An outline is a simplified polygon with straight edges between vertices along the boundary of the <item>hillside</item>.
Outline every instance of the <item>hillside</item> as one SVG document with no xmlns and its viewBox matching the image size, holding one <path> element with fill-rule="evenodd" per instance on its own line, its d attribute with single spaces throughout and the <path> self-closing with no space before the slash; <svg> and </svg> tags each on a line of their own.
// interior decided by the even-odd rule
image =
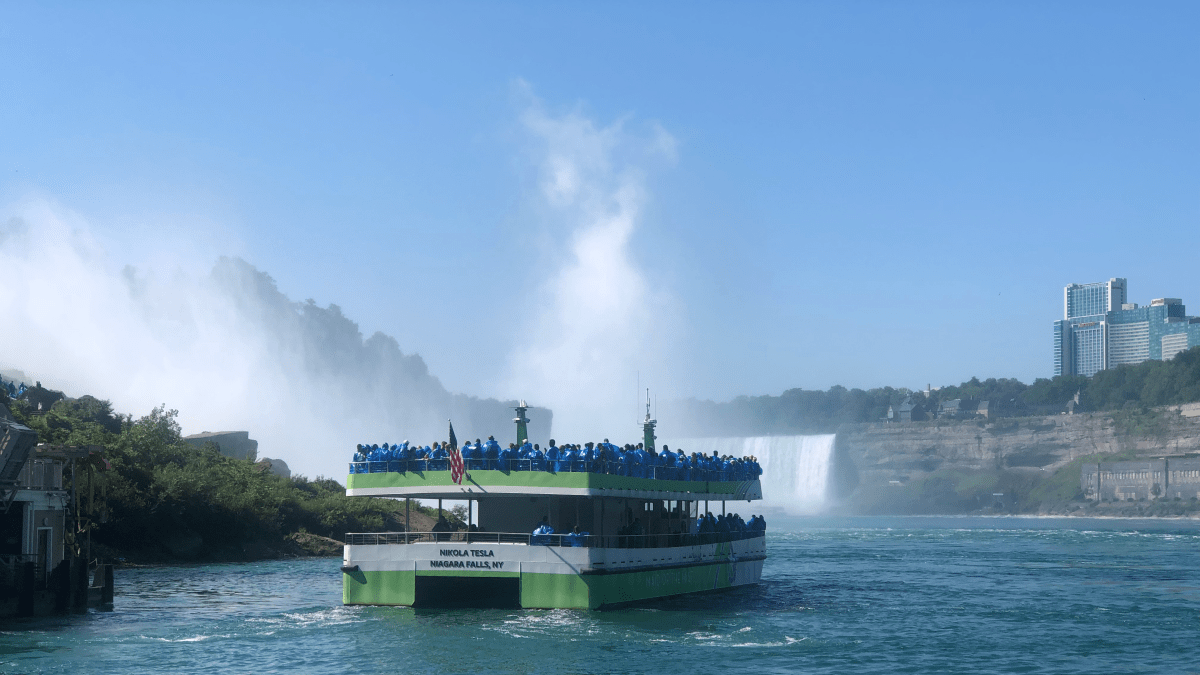
<svg viewBox="0 0 1200 675">
<path fill-rule="evenodd" d="M 93 539 L 102 558 L 142 563 L 196 561 L 235 561 L 317 554 L 328 555 L 343 540 L 345 532 L 399 530 L 404 528 L 404 502 L 378 498 L 346 497 L 343 485 L 331 478 L 281 477 L 250 461 L 228 458 L 211 446 L 197 448 L 183 441 L 174 411 L 159 407 L 139 419 L 113 413 L 110 403 L 90 396 L 58 400 L 43 414 L 33 414 L 28 401 L 0 396 L 0 403 L 10 407 L 15 418 L 38 432 L 40 442 L 71 445 L 100 445 L 109 468 L 95 474 L 93 486 L 82 473 L 78 489 L 103 493 L 107 508 Z M 432 528 L 434 510 L 414 505 L 413 529 Z"/>
</svg>

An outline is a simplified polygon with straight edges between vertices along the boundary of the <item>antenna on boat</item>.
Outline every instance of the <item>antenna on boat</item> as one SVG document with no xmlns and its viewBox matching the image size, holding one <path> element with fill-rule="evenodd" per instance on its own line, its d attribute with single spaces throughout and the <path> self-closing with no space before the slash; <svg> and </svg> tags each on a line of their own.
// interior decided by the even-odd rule
<svg viewBox="0 0 1200 675">
<path fill-rule="evenodd" d="M 527 425 L 530 421 L 525 414 L 529 407 L 524 400 L 520 400 L 519 405 L 514 408 L 517 414 L 513 421 L 517 424 L 517 443 L 518 447 L 524 443 L 528 438 Z"/>
<path fill-rule="evenodd" d="M 649 387 L 646 390 L 646 411 L 643 423 L 644 447 L 647 452 L 653 451 L 655 447 L 654 441 L 655 437 L 654 430 L 657 420 L 651 417 L 651 405 Z"/>
</svg>

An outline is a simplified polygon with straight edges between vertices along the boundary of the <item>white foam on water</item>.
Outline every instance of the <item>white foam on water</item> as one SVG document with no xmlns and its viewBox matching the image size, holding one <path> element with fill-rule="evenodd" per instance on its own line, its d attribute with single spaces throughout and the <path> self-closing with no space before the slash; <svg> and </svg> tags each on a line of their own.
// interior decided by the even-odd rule
<svg viewBox="0 0 1200 675">
<path fill-rule="evenodd" d="M 814 514 L 822 511 L 826 505 L 831 462 L 836 434 L 814 435 L 680 439 L 665 441 L 674 450 L 683 449 L 686 453 L 697 452 L 710 455 L 715 451 L 720 455 L 755 456 L 763 469 L 761 480 L 764 506 L 794 515 Z"/>
</svg>

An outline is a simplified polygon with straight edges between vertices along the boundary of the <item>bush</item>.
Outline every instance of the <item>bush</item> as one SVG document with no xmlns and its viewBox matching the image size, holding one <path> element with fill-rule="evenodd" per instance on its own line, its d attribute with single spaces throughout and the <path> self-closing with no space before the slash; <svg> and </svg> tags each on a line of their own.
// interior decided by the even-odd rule
<svg viewBox="0 0 1200 675">
<path fill-rule="evenodd" d="M 341 540 L 346 532 L 379 530 L 404 507 L 401 503 L 388 499 L 347 497 L 340 482 L 320 476 L 313 481 L 301 476 L 291 479 L 277 476 L 252 462 L 224 457 L 211 442 L 200 449 L 183 442 L 176 412 L 161 405 L 137 420 L 113 414 L 110 403 L 86 396 L 72 401 L 57 401 L 46 415 L 23 419 L 39 433 L 40 441 L 61 444 L 102 446 L 110 469 L 94 474 L 95 486 L 87 485 L 87 474 L 81 473 L 81 494 L 93 488 L 105 493 L 108 519 L 95 533 L 93 540 L 130 556 L 151 559 L 193 558 L 202 559 L 239 559 L 287 549 L 286 540 L 293 533 L 305 531 Z M 201 540 L 202 546 L 181 554 L 177 540 Z"/>
</svg>

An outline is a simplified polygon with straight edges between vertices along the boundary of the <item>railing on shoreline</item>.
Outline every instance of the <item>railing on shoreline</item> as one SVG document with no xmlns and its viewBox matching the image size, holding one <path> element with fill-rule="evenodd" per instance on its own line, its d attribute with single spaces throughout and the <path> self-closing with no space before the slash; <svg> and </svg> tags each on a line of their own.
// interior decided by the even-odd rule
<svg viewBox="0 0 1200 675">
<path fill-rule="evenodd" d="M 717 532 L 694 534 L 604 535 L 576 534 L 549 534 L 466 532 L 421 532 L 347 533 L 345 543 L 349 545 L 387 545 L 428 543 L 540 545 L 562 547 L 605 548 L 664 548 L 693 546 L 734 541 L 765 536 L 763 531 L 750 531 L 734 533 Z"/>
<path fill-rule="evenodd" d="M 752 479 L 746 469 L 726 471 L 707 470 L 690 467 L 633 465 L 601 460 L 587 461 L 572 461 L 517 459 L 472 459 L 464 460 L 465 470 L 495 470 L 504 472 L 589 473 L 614 475 L 652 479 L 704 482 L 740 481 Z M 411 473 L 422 475 L 428 471 L 450 471 L 449 460 L 440 459 L 350 462 L 349 474 L 382 473 Z"/>
</svg>

